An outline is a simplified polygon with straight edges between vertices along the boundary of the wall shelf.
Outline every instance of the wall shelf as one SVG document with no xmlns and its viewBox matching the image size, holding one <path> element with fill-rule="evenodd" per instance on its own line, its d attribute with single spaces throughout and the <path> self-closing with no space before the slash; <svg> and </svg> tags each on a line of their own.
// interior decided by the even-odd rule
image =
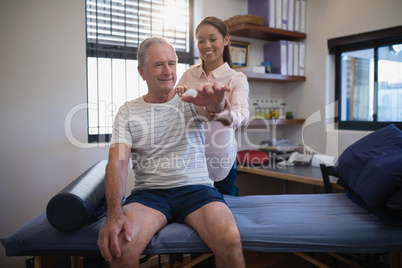
<svg viewBox="0 0 402 268">
<path fill-rule="evenodd" d="M 304 124 L 305 120 L 306 119 L 252 119 L 254 120 L 250 120 L 246 125 L 246 127 L 259 127 L 270 126 L 285 125 L 289 125 Z"/>
<path fill-rule="evenodd" d="M 231 35 L 244 37 L 257 39 L 274 41 L 279 40 L 289 40 L 293 41 L 307 38 L 305 33 L 297 32 L 290 31 L 262 26 L 252 24 L 244 23 L 240 24 L 233 26 L 229 27 L 229 34 Z"/>
<path fill-rule="evenodd" d="M 238 36 L 255 39 L 270 41 L 285 40 L 296 41 L 305 39 L 306 35 L 305 33 L 290 31 L 245 23 L 228 27 L 230 36 Z M 306 81 L 306 76 L 291 76 L 279 74 L 244 72 L 249 81 L 274 82 L 278 83 L 293 82 L 302 82 Z M 264 127 L 272 127 L 272 139 L 276 139 L 276 126 L 281 125 L 303 125 L 306 119 L 253 119 L 248 122 L 245 127 L 259 128 Z"/>
<path fill-rule="evenodd" d="M 291 76 L 279 74 L 266 73 L 262 73 L 244 72 L 247 77 L 249 81 L 254 81 L 273 82 L 301 82 L 306 81 L 306 77 L 304 76 Z"/>
</svg>

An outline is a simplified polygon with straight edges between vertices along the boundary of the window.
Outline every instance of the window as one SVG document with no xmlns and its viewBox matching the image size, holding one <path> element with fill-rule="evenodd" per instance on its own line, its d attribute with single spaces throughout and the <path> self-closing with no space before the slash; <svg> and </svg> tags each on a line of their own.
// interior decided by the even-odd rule
<svg viewBox="0 0 402 268">
<path fill-rule="evenodd" d="M 137 98 L 147 92 L 146 84 L 142 80 L 137 71 L 137 60 L 136 56 L 138 45 L 146 38 L 152 36 L 161 36 L 169 40 L 176 49 L 179 60 L 176 72 L 179 78 L 188 66 L 194 63 L 194 57 L 192 41 L 192 6 L 193 0 L 86 0 L 86 24 L 87 76 L 88 112 L 88 142 L 109 142 L 112 131 L 113 121 L 118 109 L 125 101 Z"/>
<path fill-rule="evenodd" d="M 338 115 L 336 119 L 338 129 L 369 130 L 375 130 L 393 123 L 402 130 L 402 26 L 387 29 L 350 36 L 332 39 L 328 40 L 329 52 L 335 55 L 335 99 L 338 103 Z"/>
</svg>

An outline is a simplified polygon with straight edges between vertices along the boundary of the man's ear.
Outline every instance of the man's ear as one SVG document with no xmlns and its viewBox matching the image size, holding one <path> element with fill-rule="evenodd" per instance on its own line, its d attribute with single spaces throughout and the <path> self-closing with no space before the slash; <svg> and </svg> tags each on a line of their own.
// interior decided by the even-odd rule
<svg viewBox="0 0 402 268">
<path fill-rule="evenodd" d="M 145 82 L 145 72 L 143 67 L 138 65 L 138 67 L 137 68 L 140 75 Z"/>
</svg>

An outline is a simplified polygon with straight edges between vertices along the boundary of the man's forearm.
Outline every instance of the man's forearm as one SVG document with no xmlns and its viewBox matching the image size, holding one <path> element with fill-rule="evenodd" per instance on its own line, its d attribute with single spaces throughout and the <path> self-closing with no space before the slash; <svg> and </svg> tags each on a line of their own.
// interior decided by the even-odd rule
<svg viewBox="0 0 402 268">
<path fill-rule="evenodd" d="M 197 106 L 204 107 L 208 113 L 219 113 L 223 111 L 225 104 L 225 94 L 230 91 L 230 88 L 223 86 L 221 87 L 216 81 L 213 85 L 210 84 L 206 84 L 203 86 L 199 84 L 196 87 L 197 94 L 194 96 L 181 96 L 182 100 L 186 102 L 192 103 Z"/>
<path fill-rule="evenodd" d="M 216 104 L 206 105 L 205 107 L 207 110 L 207 112 L 212 113 L 219 113 L 223 111 L 225 106 L 225 99 L 222 99 L 221 103 Z"/>
<path fill-rule="evenodd" d="M 105 191 L 107 208 L 106 215 L 111 217 L 114 216 L 119 216 L 122 214 L 121 203 L 124 196 L 126 185 L 127 175 L 121 169 L 121 167 L 113 166 L 110 162 L 107 167 L 105 178 Z"/>
</svg>

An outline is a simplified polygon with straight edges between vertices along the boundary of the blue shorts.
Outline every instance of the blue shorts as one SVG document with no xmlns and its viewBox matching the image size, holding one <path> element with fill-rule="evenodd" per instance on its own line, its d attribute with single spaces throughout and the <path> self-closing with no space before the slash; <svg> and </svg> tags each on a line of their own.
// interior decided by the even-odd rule
<svg viewBox="0 0 402 268">
<path fill-rule="evenodd" d="M 207 204 L 211 202 L 218 201 L 226 204 L 222 194 L 215 188 L 203 185 L 191 185 L 189 186 L 184 186 L 167 189 L 152 189 L 135 191 L 125 199 L 124 205 L 132 202 L 136 202 L 155 209 L 163 213 L 170 222 L 183 222 L 186 216 Z"/>
</svg>

